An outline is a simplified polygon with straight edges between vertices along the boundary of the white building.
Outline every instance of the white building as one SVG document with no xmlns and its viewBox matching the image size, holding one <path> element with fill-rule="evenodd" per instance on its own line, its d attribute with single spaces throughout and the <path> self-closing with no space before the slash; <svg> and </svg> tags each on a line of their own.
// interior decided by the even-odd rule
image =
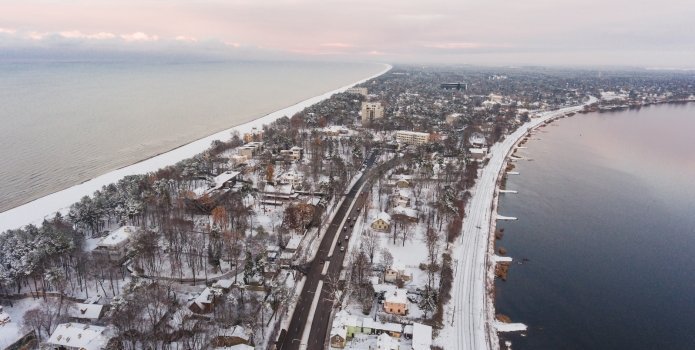
<svg viewBox="0 0 695 350">
<path fill-rule="evenodd" d="M 127 247 L 131 235 L 135 233 L 138 229 L 134 226 L 123 226 L 114 231 L 99 241 L 93 251 L 94 253 L 107 255 L 110 261 L 119 261 L 124 258 L 127 251 Z"/>
<path fill-rule="evenodd" d="M 304 180 L 303 176 L 293 171 L 288 171 L 278 176 L 277 181 L 280 185 L 281 184 L 291 185 L 294 190 L 301 187 Z"/>
<path fill-rule="evenodd" d="M 296 146 L 293 147 L 287 150 L 282 150 L 280 151 L 280 155 L 291 161 L 297 161 L 301 159 L 303 155 L 303 148 Z"/>
<path fill-rule="evenodd" d="M 110 338 L 107 334 L 107 329 L 104 327 L 94 326 L 86 324 L 76 323 L 65 323 L 57 326 L 55 330 L 46 342 L 44 349 L 77 350 L 99 350 L 105 348 Z"/>
<path fill-rule="evenodd" d="M 360 94 L 366 97 L 368 94 L 368 89 L 364 87 L 351 87 L 346 90 L 346 93 Z"/>
<path fill-rule="evenodd" d="M 420 145 L 429 142 L 430 137 L 429 133 L 416 132 L 400 130 L 396 132 L 396 141 L 406 144 L 416 145 Z"/>
<path fill-rule="evenodd" d="M 362 126 L 371 124 L 374 120 L 384 118 L 384 109 L 380 102 L 362 102 L 361 114 Z"/>
</svg>

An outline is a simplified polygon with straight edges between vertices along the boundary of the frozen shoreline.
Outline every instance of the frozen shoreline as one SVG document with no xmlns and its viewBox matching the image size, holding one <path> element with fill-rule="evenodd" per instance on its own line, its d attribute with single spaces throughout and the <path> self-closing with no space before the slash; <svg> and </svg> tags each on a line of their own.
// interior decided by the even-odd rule
<svg viewBox="0 0 695 350">
<path fill-rule="evenodd" d="M 436 343 L 448 349 L 498 349 L 499 345 L 495 317 L 493 293 L 494 279 L 494 235 L 490 234 L 495 231 L 497 197 L 501 178 L 505 171 L 505 165 L 514 147 L 527 133 L 548 120 L 562 116 L 568 113 L 579 111 L 586 105 L 597 101 L 592 96 L 589 101 L 585 104 L 542 113 L 517 129 L 503 140 L 490 147 L 490 157 L 487 165 L 483 168 L 473 189 L 471 199 L 466 207 L 466 218 L 463 224 L 463 233 L 459 241 L 452 249 L 452 257 L 455 261 L 455 272 L 451 295 L 452 299 L 446 306 L 444 327 L 437 338 Z"/>
<path fill-rule="evenodd" d="M 85 196 L 91 196 L 95 191 L 128 175 L 145 174 L 194 156 L 209 148 L 212 141 L 219 140 L 225 141 L 230 139 L 232 130 L 242 133 L 251 131 L 253 127 L 260 127 L 284 116 L 291 116 L 307 107 L 330 98 L 334 94 L 342 92 L 353 86 L 377 77 L 391 70 L 391 65 L 385 64 L 385 69 L 374 75 L 317 96 L 312 97 L 254 120 L 226 129 L 141 161 L 109 172 L 71 187 L 53 193 L 0 213 L 0 232 L 21 227 L 30 224 L 40 224 L 45 218 L 53 216 L 57 212 L 66 213 L 71 205 Z"/>
</svg>

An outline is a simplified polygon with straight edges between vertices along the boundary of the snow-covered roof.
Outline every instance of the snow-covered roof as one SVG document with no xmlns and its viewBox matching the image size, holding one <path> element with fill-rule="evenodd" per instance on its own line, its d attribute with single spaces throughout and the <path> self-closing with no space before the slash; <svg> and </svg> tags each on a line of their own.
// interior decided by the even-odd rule
<svg viewBox="0 0 695 350">
<path fill-rule="evenodd" d="M 330 333 L 330 337 L 336 336 L 337 335 L 341 337 L 342 339 L 346 339 L 347 333 L 347 328 L 342 325 L 335 325 L 331 328 Z"/>
<path fill-rule="evenodd" d="M 88 350 L 98 350 L 105 347 L 109 339 L 105 334 L 106 328 L 104 327 L 90 325 L 78 323 L 65 323 L 57 326 L 55 330 L 51 335 L 47 342 L 48 344 Z"/>
<path fill-rule="evenodd" d="M 227 182 L 237 177 L 240 173 L 241 172 L 232 171 L 228 171 L 219 175 L 214 178 L 215 185 L 210 189 L 213 190 L 217 190 L 221 188 Z"/>
<path fill-rule="evenodd" d="M 333 326 L 350 327 L 362 327 L 362 320 L 351 314 L 345 310 L 342 310 L 337 313 L 336 314 L 333 322 Z"/>
<path fill-rule="evenodd" d="M 405 289 L 395 289 L 395 290 L 387 292 L 385 295 L 385 302 L 389 303 L 402 304 L 406 304 L 408 303 L 407 296 L 407 290 Z"/>
<path fill-rule="evenodd" d="M 83 319 L 87 319 L 94 320 L 98 319 L 101 315 L 102 310 L 104 305 L 94 304 L 90 304 L 76 303 L 74 308 L 70 309 L 69 313 L 71 317 Z"/>
<path fill-rule="evenodd" d="M 288 184 L 284 185 L 280 185 L 274 186 L 266 184 L 265 188 L 264 188 L 263 192 L 268 193 L 285 194 L 289 195 L 292 194 L 292 186 Z"/>
<path fill-rule="evenodd" d="M 483 154 L 483 155 L 487 152 L 487 148 L 469 148 L 469 152 L 473 154 Z"/>
<path fill-rule="evenodd" d="M 123 226 L 112 232 L 110 234 L 100 240 L 97 246 L 108 247 L 117 246 L 127 241 L 132 233 L 135 233 L 137 228 L 134 226 Z"/>
<path fill-rule="evenodd" d="M 380 212 L 377 216 L 375 220 L 382 220 L 388 224 L 389 224 L 391 220 L 391 216 L 385 212 Z"/>
<path fill-rule="evenodd" d="M 400 346 L 400 343 L 398 339 L 392 337 L 385 333 L 383 333 L 377 337 L 377 349 L 384 350 L 398 350 Z"/>
<path fill-rule="evenodd" d="M 229 279 L 220 279 L 211 286 L 225 289 L 229 289 L 232 286 L 233 282 L 233 280 Z"/>
<path fill-rule="evenodd" d="M 220 347 L 214 348 L 217 350 L 254 350 L 254 347 L 246 344 L 238 344 L 228 347 Z"/>
<path fill-rule="evenodd" d="M 213 300 L 214 295 L 211 289 L 209 288 L 205 288 L 192 302 L 192 303 L 196 303 L 201 309 L 205 309 L 205 304 L 211 304 Z"/>
<path fill-rule="evenodd" d="M 219 336 L 228 337 L 232 338 L 233 337 L 239 338 L 245 340 L 243 341 L 248 341 L 250 337 L 249 336 L 249 331 L 244 327 L 240 325 L 236 325 L 238 326 L 234 326 L 227 328 L 223 328 L 219 330 Z"/>
<path fill-rule="evenodd" d="M 298 249 L 302 239 L 302 236 L 292 236 L 288 242 L 285 249 L 290 250 L 294 250 Z"/>
<path fill-rule="evenodd" d="M 363 318 L 362 327 L 367 328 L 386 331 L 392 332 L 396 332 L 400 333 L 402 330 L 402 325 L 397 323 L 387 323 L 378 321 L 374 321 L 371 317 L 368 317 Z"/>
<path fill-rule="evenodd" d="M 413 323 L 412 344 L 413 350 L 430 350 L 432 343 L 432 327 L 430 326 L 418 323 Z"/>
<path fill-rule="evenodd" d="M 399 207 L 394 207 L 392 210 L 392 214 L 397 215 L 404 215 L 411 218 L 417 218 L 418 216 L 417 211 L 411 208 L 397 206 Z"/>
</svg>

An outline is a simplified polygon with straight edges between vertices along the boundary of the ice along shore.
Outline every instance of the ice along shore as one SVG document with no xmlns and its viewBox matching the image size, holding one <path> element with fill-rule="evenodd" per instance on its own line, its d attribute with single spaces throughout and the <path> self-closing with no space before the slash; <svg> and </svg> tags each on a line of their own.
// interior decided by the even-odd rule
<svg viewBox="0 0 695 350">
<path fill-rule="evenodd" d="M 506 162 L 516 145 L 527 133 L 544 123 L 567 114 L 580 111 L 586 106 L 596 102 L 597 98 L 591 97 L 585 104 L 541 113 L 509 135 L 504 140 L 490 147 L 488 164 L 484 168 L 472 192 L 472 197 L 466 208 L 466 217 L 460 242 L 452 249 L 452 256 L 455 260 L 455 272 L 451 302 L 447 307 L 444 323 L 438 342 L 448 348 L 477 350 L 482 349 L 499 349 L 498 333 L 498 325 L 495 321 L 493 293 L 494 279 L 494 237 L 491 233 L 495 229 L 497 197 Z"/>
<path fill-rule="evenodd" d="M 74 186 L 53 193 L 0 213 L 0 232 L 30 224 L 39 224 L 47 217 L 53 216 L 56 212 L 67 213 L 71 205 L 87 195 L 91 195 L 97 190 L 126 176 L 146 173 L 154 171 L 166 166 L 172 165 L 184 159 L 192 157 L 206 150 L 214 140 L 220 140 L 225 141 L 230 139 L 232 130 L 242 133 L 250 131 L 255 127 L 260 127 L 284 116 L 291 116 L 307 107 L 325 100 L 337 93 L 343 92 L 351 87 L 382 75 L 392 69 L 392 65 L 384 64 L 384 69 L 374 75 L 317 96 L 312 97 L 249 122 L 232 127 L 203 138 L 191 142 L 171 150 L 122 168 L 117 169 Z"/>
</svg>

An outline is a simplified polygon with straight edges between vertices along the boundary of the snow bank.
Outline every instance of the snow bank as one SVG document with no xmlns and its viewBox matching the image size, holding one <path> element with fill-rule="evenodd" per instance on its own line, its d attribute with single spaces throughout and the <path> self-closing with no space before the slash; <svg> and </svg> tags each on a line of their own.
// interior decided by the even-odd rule
<svg viewBox="0 0 695 350">
<path fill-rule="evenodd" d="M 525 324 L 521 323 L 504 323 L 496 321 L 494 324 L 495 329 L 499 332 L 518 332 L 525 331 L 527 330 L 527 326 Z"/>
<path fill-rule="evenodd" d="M 229 140 L 232 131 L 249 132 L 255 127 L 260 127 L 284 116 L 291 116 L 307 107 L 327 99 L 333 95 L 342 92 L 355 85 L 377 77 L 389 71 L 393 67 L 387 64 L 384 70 L 374 75 L 351 84 L 305 100 L 252 121 L 227 129 L 176 148 L 170 151 L 122 168 L 118 169 L 71 187 L 37 199 L 28 203 L 0 213 L 0 232 L 30 224 L 40 224 L 44 218 L 53 216 L 57 212 L 66 213 L 71 205 L 87 195 L 91 195 L 95 191 L 128 175 L 145 174 L 194 156 L 209 148 L 212 141 L 219 140 Z"/>
</svg>

